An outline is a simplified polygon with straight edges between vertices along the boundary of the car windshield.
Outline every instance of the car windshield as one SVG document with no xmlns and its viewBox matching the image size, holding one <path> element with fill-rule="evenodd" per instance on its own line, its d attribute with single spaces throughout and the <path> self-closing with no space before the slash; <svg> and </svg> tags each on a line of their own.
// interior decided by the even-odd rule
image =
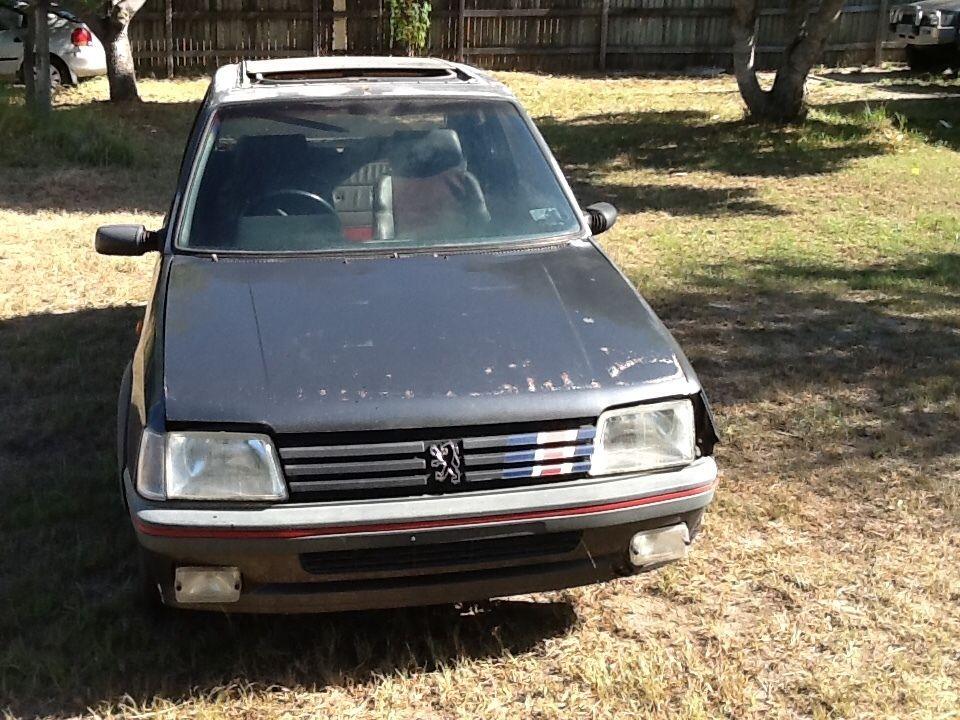
<svg viewBox="0 0 960 720">
<path fill-rule="evenodd" d="M 526 122 L 513 103 L 503 100 L 455 100 L 381 98 L 289 103 L 258 103 L 220 108 L 204 141 L 187 198 L 178 246 L 203 251 L 288 252 L 421 249 L 526 242 L 579 232 L 581 223 Z"/>
</svg>

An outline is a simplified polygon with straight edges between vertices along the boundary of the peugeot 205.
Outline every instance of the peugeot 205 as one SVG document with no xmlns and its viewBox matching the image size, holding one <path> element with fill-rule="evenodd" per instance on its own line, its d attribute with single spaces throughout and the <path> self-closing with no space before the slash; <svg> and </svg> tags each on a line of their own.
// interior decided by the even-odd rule
<svg viewBox="0 0 960 720">
<path fill-rule="evenodd" d="M 122 495 L 139 543 L 146 594 L 169 607 L 258 612 L 306 612 L 463 602 L 593 583 L 645 571 L 684 556 L 716 491 L 715 429 L 707 399 L 683 352 L 643 299 L 594 241 L 616 221 L 616 209 L 603 202 L 581 210 L 544 140 L 513 94 L 497 80 L 471 67 L 438 60 L 342 57 L 246 62 L 217 71 L 191 131 L 173 201 L 159 231 L 133 225 L 100 227 L 96 250 L 117 256 L 158 252 L 152 295 L 119 397 L 118 460 Z"/>
</svg>

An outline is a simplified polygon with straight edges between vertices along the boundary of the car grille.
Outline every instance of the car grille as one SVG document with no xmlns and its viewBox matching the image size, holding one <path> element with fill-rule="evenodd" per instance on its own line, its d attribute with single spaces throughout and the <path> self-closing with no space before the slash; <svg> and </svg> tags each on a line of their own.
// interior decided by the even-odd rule
<svg viewBox="0 0 960 720">
<path fill-rule="evenodd" d="M 433 431 L 279 436 L 278 450 L 293 502 L 452 493 L 491 488 L 573 480 L 584 477 L 590 468 L 595 428 L 591 422 L 571 421 L 567 423 L 552 423 L 545 429 L 526 425 L 490 426 Z"/>
<path fill-rule="evenodd" d="M 306 572 L 317 575 L 346 575 L 377 573 L 395 573 L 408 571 L 458 567 L 491 563 L 514 563 L 566 555 L 577 549 L 581 541 L 581 532 L 567 532 L 527 536 L 514 536 L 445 543 L 414 545 L 399 547 L 305 553 L 300 556 L 301 565 Z"/>
</svg>

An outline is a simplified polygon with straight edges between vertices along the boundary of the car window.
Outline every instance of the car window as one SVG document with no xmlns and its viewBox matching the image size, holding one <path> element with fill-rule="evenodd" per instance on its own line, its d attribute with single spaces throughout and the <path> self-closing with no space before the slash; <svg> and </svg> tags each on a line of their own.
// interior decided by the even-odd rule
<svg viewBox="0 0 960 720">
<path fill-rule="evenodd" d="M 20 28 L 22 15 L 15 10 L 5 7 L 0 6 L 0 30 L 10 30 Z"/>
<path fill-rule="evenodd" d="M 496 100 L 385 99 L 379 98 L 308 103 L 264 103 L 221 108 L 202 144 L 187 199 L 178 243 L 181 247 L 206 250 L 267 252 L 408 249 L 527 241 L 578 232 L 579 218 L 520 112 L 511 102 Z"/>
</svg>

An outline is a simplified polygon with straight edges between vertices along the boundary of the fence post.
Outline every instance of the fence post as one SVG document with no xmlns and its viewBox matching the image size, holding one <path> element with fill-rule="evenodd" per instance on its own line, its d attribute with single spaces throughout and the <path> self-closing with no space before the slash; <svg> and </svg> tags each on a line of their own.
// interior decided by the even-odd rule
<svg viewBox="0 0 960 720">
<path fill-rule="evenodd" d="M 390 45 L 389 40 L 387 37 L 388 27 L 383 0 L 379 0 L 378 4 L 377 27 L 377 33 L 379 40 L 379 53 L 382 55 L 389 55 Z"/>
<path fill-rule="evenodd" d="M 875 45 L 875 65 L 879 67 L 882 63 L 883 59 L 883 43 L 888 31 L 889 0 L 881 0 L 880 4 Z"/>
<path fill-rule="evenodd" d="M 311 27 L 312 29 L 312 51 L 314 56 L 320 56 L 320 41 L 319 0 L 313 0 L 312 5 Z"/>
<path fill-rule="evenodd" d="M 465 61 L 465 0 L 459 0 L 458 6 L 457 27 L 457 60 L 461 63 Z"/>
<path fill-rule="evenodd" d="M 165 51 L 166 77 L 171 79 L 174 75 L 174 51 L 173 24 L 172 20 L 173 10 L 172 8 L 173 0 L 165 0 L 164 7 L 164 29 Z"/>
<path fill-rule="evenodd" d="M 610 0 L 603 0 L 601 9 L 600 22 L 600 37 L 599 60 L 599 68 L 601 72 L 606 72 L 609 24 L 609 20 Z"/>
</svg>

